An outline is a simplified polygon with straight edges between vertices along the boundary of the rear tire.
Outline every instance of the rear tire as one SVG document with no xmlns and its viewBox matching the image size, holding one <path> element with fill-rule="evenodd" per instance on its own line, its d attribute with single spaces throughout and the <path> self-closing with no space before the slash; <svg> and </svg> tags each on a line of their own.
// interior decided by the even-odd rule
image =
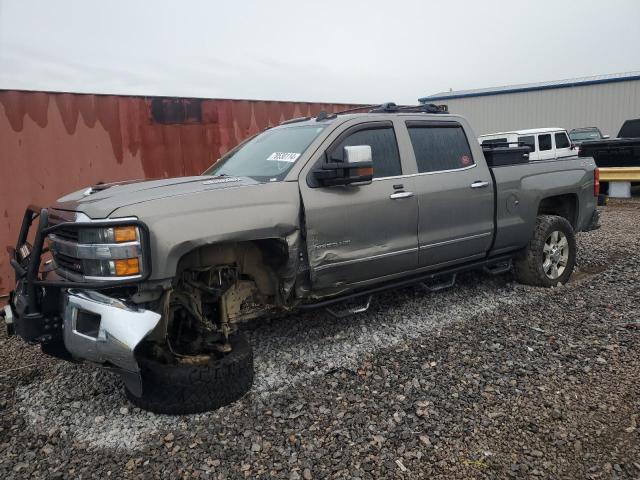
<svg viewBox="0 0 640 480">
<path fill-rule="evenodd" d="M 141 409 L 163 414 L 189 414 L 210 411 L 229 404 L 239 399 L 250 390 L 253 380 L 253 356 L 251 346 L 243 334 L 235 334 L 228 338 L 233 349 L 221 358 L 202 364 L 176 363 L 166 364 L 157 359 L 141 355 L 138 360 L 141 369 L 142 385 L 142 396 L 138 397 L 125 387 L 125 393 L 130 402 Z"/>
<path fill-rule="evenodd" d="M 536 286 L 551 287 L 567 283 L 574 269 L 576 262 L 576 250 L 575 233 L 570 223 L 563 217 L 551 215 L 539 215 L 536 220 L 536 225 L 533 236 L 523 256 L 514 262 L 514 270 L 516 278 L 520 283 Z"/>
</svg>

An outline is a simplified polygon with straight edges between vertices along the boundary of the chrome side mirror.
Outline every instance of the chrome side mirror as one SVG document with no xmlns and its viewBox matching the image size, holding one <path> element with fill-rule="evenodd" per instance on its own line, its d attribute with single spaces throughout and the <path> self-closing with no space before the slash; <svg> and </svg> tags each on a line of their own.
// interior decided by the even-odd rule
<svg viewBox="0 0 640 480">
<path fill-rule="evenodd" d="M 372 151 L 370 145 L 361 145 L 357 146 L 348 146 L 343 148 L 343 152 L 342 160 L 335 159 L 328 155 L 329 160 L 322 164 L 320 168 L 316 169 L 313 173 L 315 180 L 318 184 L 323 186 L 354 185 L 365 185 L 372 182 L 374 172 L 372 158 Z"/>
<path fill-rule="evenodd" d="M 349 164 L 372 162 L 372 151 L 370 145 L 360 145 L 356 146 L 348 146 L 344 147 L 344 161 Z"/>
</svg>

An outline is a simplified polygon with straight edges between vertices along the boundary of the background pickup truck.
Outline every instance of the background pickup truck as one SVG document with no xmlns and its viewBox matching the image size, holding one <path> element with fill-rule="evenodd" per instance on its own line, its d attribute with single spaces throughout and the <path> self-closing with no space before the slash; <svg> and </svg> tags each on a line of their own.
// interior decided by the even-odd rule
<svg viewBox="0 0 640 480">
<path fill-rule="evenodd" d="M 292 120 L 265 131 L 237 147 L 199 177 L 97 185 L 65 196 L 49 209 L 27 208 L 20 236 L 10 253 L 17 283 L 4 314 L 9 328 L 29 342 L 40 343 L 44 352 L 69 360 L 94 362 L 121 373 L 129 400 L 143 408 L 164 413 L 187 413 L 207 410 L 232 402 L 250 389 L 253 376 L 252 350 L 237 326 L 248 319 L 331 305 L 335 315 L 366 309 L 373 292 L 425 281 L 433 290 L 453 284 L 457 272 L 480 268 L 494 274 L 514 269 L 517 280 L 546 288 L 568 281 L 576 262 L 575 232 L 598 228 L 596 201 L 598 190 L 593 159 L 573 157 L 528 163 L 528 147 L 482 149 L 464 117 L 438 113 L 430 106 L 408 108 L 385 104 L 366 113 L 334 114 Z M 348 301 L 358 304 L 352 310 L 339 306 Z"/>
<path fill-rule="evenodd" d="M 580 144 L 579 156 L 583 157 L 590 157 L 594 158 L 598 167 L 640 167 L 640 118 L 625 121 L 615 139 L 606 139 L 589 141 L 585 141 Z"/>
</svg>

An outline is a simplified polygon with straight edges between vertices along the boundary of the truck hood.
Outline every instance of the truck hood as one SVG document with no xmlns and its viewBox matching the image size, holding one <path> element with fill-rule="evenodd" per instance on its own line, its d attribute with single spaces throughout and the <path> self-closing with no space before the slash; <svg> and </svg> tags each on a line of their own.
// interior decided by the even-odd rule
<svg viewBox="0 0 640 480">
<path fill-rule="evenodd" d="M 55 209 L 81 212 L 92 218 L 106 218 L 118 208 L 155 200 L 185 195 L 190 195 L 211 190 L 218 190 L 258 185 L 258 182 L 247 177 L 231 177 L 194 176 L 148 181 L 138 180 L 95 185 L 75 192 L 60 198 L 54 206 Z"/>
</svg>

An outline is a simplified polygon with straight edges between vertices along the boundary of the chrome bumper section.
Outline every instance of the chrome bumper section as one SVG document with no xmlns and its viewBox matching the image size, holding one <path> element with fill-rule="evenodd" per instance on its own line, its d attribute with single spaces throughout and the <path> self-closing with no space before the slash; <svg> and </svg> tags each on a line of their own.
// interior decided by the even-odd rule
<svg viewBox="0 0 640 480">
<path fill-rule="evenodd" d="M 140 370 L 134 355 L 135 348 L 159 323 L 161 315 L 152 311 L 133 308 L 120 301 L 97 292 L 74 289 L 69 289 L 66 293 L 63 324 L 63 339 L 66 348 L 74 358 L 93 362 L 123 370 L 123 378 L 133 393 L 137 390 L 136 385 L 130 384 L 132 379 L 136 379 L 139 386 L 139 374 Z"/>
</svg>

